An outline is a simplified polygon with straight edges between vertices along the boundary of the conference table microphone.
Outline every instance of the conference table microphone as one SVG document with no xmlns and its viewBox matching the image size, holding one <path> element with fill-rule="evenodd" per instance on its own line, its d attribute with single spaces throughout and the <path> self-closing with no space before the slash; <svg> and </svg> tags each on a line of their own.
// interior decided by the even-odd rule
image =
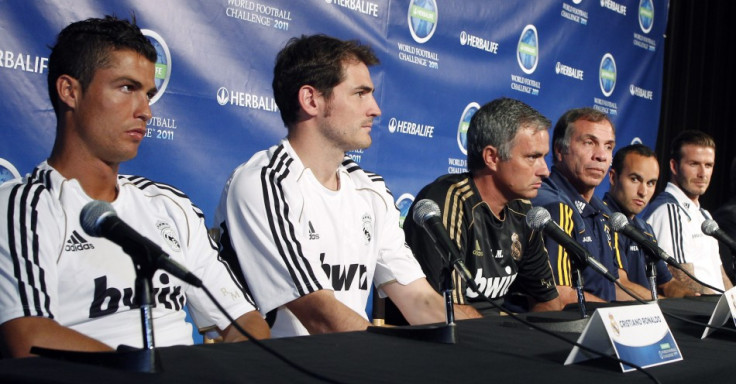
<svg viewBox="0 0 736 384">
<path fill-rule="evenodd" d="M 441 214 L 439 207 L 433 200 L 427 199 L 422 199 L 414 205 L 413 220 L 425 229 L 437 249 L 443 254 L 448 256 L 448 264 L 454 268 L 470 288 L 478 293 L 478 287 L 469 271 L 466 267 L 456 245 L 451 239 L 440 218 Z"/>
<path fill-rule="evenodd" d="M 106 238 L 118 245 L 137 262 L 147 266 L 160 268 L 170 273 L 180 279 L 196 287 L 202 288 L 202 281 L 183 266 L 174 260 L 155 243 L 139 233 L 118 217 L 116 212 L 110 203 L 97 200 L 93 200 L 84 206 L 80 215 L 80 223 L 85 232 L 90 236 Z"/>
<path fill-rule="evenodd" d="M 701 229 L 704 234 L 714 237 L 718 240 L 725 244 L 730 248 L 732 252 L 736 253 L 736 241 L 724 231 L 720 229 L 718 224 L 714 219 L 709 219 L 702 222 Z"/>
<path fill-rule="evenodd" d="M 669 255 L 663 250 L 649 237 L 631 223 L 625 215 L 619 212 L 615 212 L 611 216 L 609 221 L 614 231 L 622 233 L 643 248 L 651 256 L 658 258 L 679 269 L 682 269 L 681 265 L 671 256 Z"/>
<path fill-rule="evenodd" d="M 527 225 L 531 228 L 538 231 L 543 231 L 545 235 L 551 238 L 568 251 L 568 254 L 573 255 L 578 267 L 588 266 L 611 281 L 615 283 L 617 279 L 610 273 L 606 267 L 597 260 L 591 256 L 589 252 L 575 240 L 562 230 L 558 224 L 552 220 L 549 212 L 545 208 L 538 206 L 534 206 L 527 212 L 526 221 Z"/>
</svg>

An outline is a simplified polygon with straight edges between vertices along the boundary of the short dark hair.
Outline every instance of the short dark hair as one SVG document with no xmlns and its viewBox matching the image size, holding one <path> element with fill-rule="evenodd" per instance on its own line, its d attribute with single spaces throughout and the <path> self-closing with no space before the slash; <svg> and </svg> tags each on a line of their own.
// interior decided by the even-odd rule
<svg viewBox="0 0 736 384">
<path fill-rule="evenodd" d="M 522 128 L 530 128 L 536 131 L 549 129 L 551 123 L 547 118 L 530 106 L 518 100 L 507 98 L 499 98 L 484 105 L 472 116 L 467 133 L 468 153 L 467 152 L 468 169 L 473 172 L 484 168 L 483 151 L 486 146 L 496 147 L 503 162 L 510 158 L 510 150 L 517 133 Z"/>
<path fill-rule="evenodd" d="M 715 151 L 716 145 L 714 139 L 708 134 L 704 132 L 696 130 L 683 130 L 673 140 L 670 147 L 670 158 L 679 163 L 682 157 L 682 147 L 686 145 L 692 145 L 713 148 Z"/>
<path fill-rule="evenodd" d="M 280 112 L 284 124 L 288 127 L 297 120 L 300 107 L 298 100 L 298 90 L 305 85 L 311 85 L 329 99 L 335 86 L 344 80 L 345 76 L 343 64 L 350 61 L 363 62 L 367 67 L 378 64 L 379 60 L 371 48 L 355 40 L 344 41 L 321 34 L 316 35 L 296 37 L 289 40 L 284 48 L 277 54 L 272 85 L 275 100 Z"/>
<path fill-rule="evenodd" d="M 582 120 L 593 122 L 598 122 L 605 121 L 610 124 L 613 132 L 615 135 L 615 127 L 613 123 L 606 114 L 591 107 L 584 107 L 571 109 L 565 112 L 558 120 L 553 131 L 553 149 L 559 148 L 564 154 L 569 148 L 572 132 L 572 128 L 575 122 Z M 553 162 L 558 162 L 555 156 Z"/>
<path fill-rule="evenodd" d="M 620 148 L 616 153 L 613 158 L 611 167 L 616 173 L 616 175 L 620 175 L 626 158 L 629 154 L 635 154 L 639 155 L 643 157 L 652 157 L 656 159 L 656 154 L 653 150 L 646 146 L 642 144 L 636 143 L 638 144 L 633 144 Z"/>
<path fill-rule="evenodd" d="M 135 16 L 132 17 L 132 22 L 107 15 L 104 19 L 96 18 L 91 18 L 73 23 L 64 28 L 57 37 L 56 44 L 52 47 L 48 63 L 48 90 L 51 103 L 58 117 L 59 111 L 59 96 L 56 89 L 56 81 L 60 76 L 65 74 L 79 80 L 83 92 L 87 89 L 97 70 L 109 65 L 110 53 L 115 50 L 130 49 L 140 54 L 150 61 L 155 63 L 157 59 L 157 53 L 153 45 L 141 32 L 135 24 Z"/>
</svg>

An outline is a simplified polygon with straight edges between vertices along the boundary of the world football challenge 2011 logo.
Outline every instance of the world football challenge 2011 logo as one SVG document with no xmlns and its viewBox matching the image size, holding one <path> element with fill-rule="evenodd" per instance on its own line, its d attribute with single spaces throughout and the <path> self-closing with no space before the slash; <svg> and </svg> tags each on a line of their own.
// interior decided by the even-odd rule
<svg viewBox="0 0 736 384">
<path fill-rule="evenodd" d="M 415 198 L 414 196 L 408 193 L 404 193 L 398 198 L 396 202 L 396 206 L 400 213 L 400 217 L 399 221 L 400 227 L 403 227 L 403 224 L 408 214 L 408 212 Z"/>
<path fill-rule="evenodd" d="M 414 40 L 418 43 L 424 43 L 430 40 L 436 29 L 438 17 L 438 9 L 435 0 L 412 0 L 409 5 L 407 16 L 407 20 L 410 32 Z"/>
<path fill-rule="evenodd" d="M 641 30 L 645 33 L 649 33 L 651 31 L 654 21 L 654 5 L 652 0 L 640 0 L 638 11 L 638 19 Z"/>
<path fill-rule="evenodd" d="M 480 109 L 480 105 L 475 102 L 470 102 L 465 108 L 462 114 L 458 125 L 457 138 L 458 147 L 463 154 L 467 156 L 467 132 L 472 118 L 475 113 Z"/>
<path fill-rule="evenodd" d="M 517 60 L 520 67 L 525 74 L 532 74 L 535 70 L 539 60 L 539 46 L 537 30 L 534 25 L 527 25 L 521 33 L 517 47 Z"/>
<path fill-rule="evenodd" d="M 155 66 L 155 83 L 158 92 L 150 101 L 151 106 L 162 97 L 169 82 L 171 71 L 171 55 L 168 47 L 164 39 L 157 33 L 151 30 L 143 29 L 140 31 L 146 36 L 147 36 L 157 52 L 157 58 Z"/>
<path fill-rule="evenodd" d="M 614 58 L 610 53 L 606 53 L 603 57 L 600 64 L 599 71 L 599 82 L 602 93 L 607 97 L 610 97 L 614 90 L 615 89 L 617 73 L 616 64 Z"/>
</svg>

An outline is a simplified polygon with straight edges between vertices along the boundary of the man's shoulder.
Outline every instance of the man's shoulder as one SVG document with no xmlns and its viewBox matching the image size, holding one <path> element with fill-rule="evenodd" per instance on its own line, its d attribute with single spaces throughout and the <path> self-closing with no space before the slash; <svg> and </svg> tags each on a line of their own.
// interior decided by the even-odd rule
<svg viewBox="0 0 736 384">
<path fill-rule="evenodd" d="M 364 169 L 350 157 L 346 156 L 341 164 L 341 168 L 349 174 L 356 186 L 369 187 L 376 187 L 387 190 L 386 184 L 384 178 L 379 174 L 374 172 L 368 171 Z"/>
<path fill-rule="evenodd" d="M 655 197 L 648 205 L 641 214 L 640 217 L 645 220 L 648 220 L 655 212 L 666 208 L 667 205 L 679 206 L 679 202 L 677 200 L 673 195 L 666 191 L 663 191 Z"/>
<path fill-rule="evenodd" d="M 462 192 L 469 193 L 473 191 L 471 179 L 468 174 L 446 174 L 439 177 L 421 189 L 418 196 L 436 199 L 442 197 L 442 198 L 449 193 L 457 192 L 464 193 Z"/>
<path fill-rule="evenodd" d="M 570 199 L 551 179 L 547 178 L 543 182 L 541 187 L 538 191 L 537 196 L 531 200 L 532 204 L 536 206 L 543 206 L 547 207 L 551 205 L 555 205 L 561 203 L 572 207 L 572 202 Z"/>
</svg>

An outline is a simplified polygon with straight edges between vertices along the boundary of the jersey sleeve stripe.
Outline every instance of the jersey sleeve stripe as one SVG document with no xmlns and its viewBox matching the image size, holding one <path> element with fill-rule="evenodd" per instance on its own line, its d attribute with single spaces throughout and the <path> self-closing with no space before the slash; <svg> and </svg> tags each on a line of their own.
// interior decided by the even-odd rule
<svg viewBox="0 0 736 384">
<path fill-rule="evenodd" d="M 677 209 L 679 208 L 673 204 L 666 204 L 672 242 L 673 256 L 678 263 L 684 263 L 683 244 L 681 229 L 682 230 L 680 219 L 681 221 L 681 218 Z"/>
<path fill-rule="evenodd" d="M 293 161 L 283 149 L 283 147 L 279 147 L 274 155 L 270 164 L 261 170 L 261 181 L 266 212 L 270 230 L 279 253 L 300 295 L 304 295 L 313 292 L 322 288 L 302 250 L 302 246 L 296 237 L 293 225 L 288 219 L 289 207 L 285 198 L 282 184 L 283 180 L 289 173 L 288 167 Z"/>
<path fill-rule="evenodd" d="M 10 254 L 13 264 L 13 273 L 18 283 L 18 293 L 24 312 L 24 316 L 45 316 L 53 319 L 54 315 L 50 311 L 50 299 L 46 291 L 45 276 L 43 269 L 39 267 L 38 244 L 38 238 L 36 232 L 37 218 L 36 207 L 41 194 L 45 188 L 37 183 L 30 183 L 23 185 L 19 184 L 13 188 L 9 196 L 8 225 L 8 241 Z M 30 199 L 31 218 L 30 222 L 31 228 L 27 226 L 28 215 L 27 208 Z M 17 222 L 21 233 L 15 234 L 15 222 Z M 35 269 L 39 271 L 38 279 L 34 274 Z M 29 289 L 32 294 L 29 298 Z M 19 209 L 16 213 L 16 205 Z M 40 296 L 44 297 L 43 302 Z"/>
</svg>

